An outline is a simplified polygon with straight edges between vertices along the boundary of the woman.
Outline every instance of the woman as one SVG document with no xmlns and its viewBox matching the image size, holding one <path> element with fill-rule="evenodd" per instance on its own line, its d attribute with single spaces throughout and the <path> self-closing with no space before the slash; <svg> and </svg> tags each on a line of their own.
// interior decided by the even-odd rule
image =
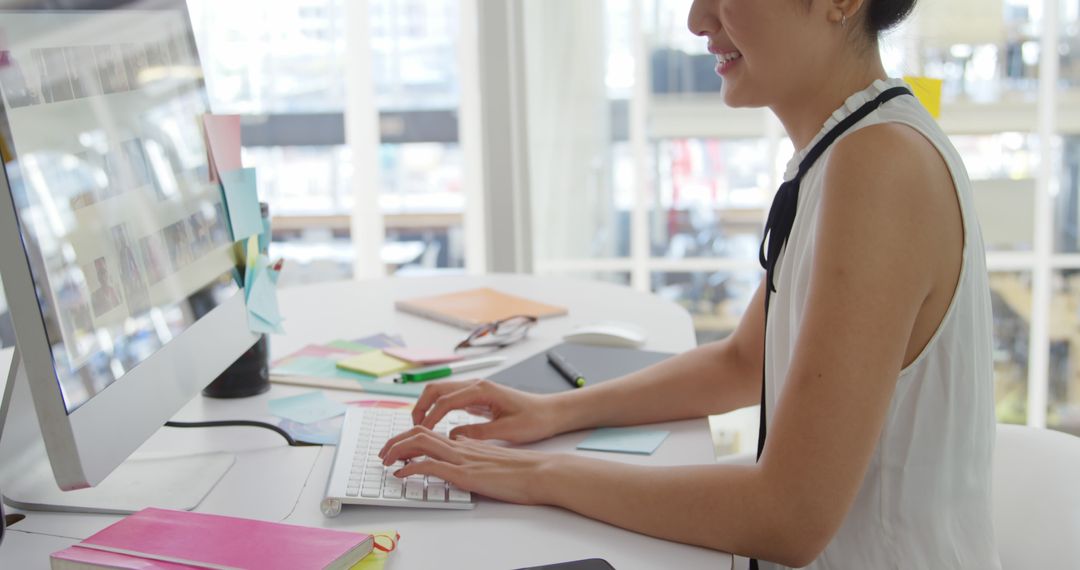
<svg viewBox="0 0 1080 570">
<path fill-rule="evenodd" d="M 433 474 L 466 489 L 506 501 L 554 505 L 642 533 L 761 559 L 760 567 L 990 569 L 999 567 L 991 522 L 989 481 L 994 432 L 989 294 L 982 241 L 973 210 L 970 183 L 955 149 L 902 83 L 886 77 L 877 48 L 878 35 L 908 15 L 915 0 L 695 0 L 689 16 L 689 31 L 706 39 L 724 78 L 723 97 L 730 106 L 768 106 L 779 118 L 798 150 L 770 215 L 763 255 L 769 273 L 733 335 L 617 381 L 551 396 L 529 395 L 484 381 L 452 382 L 428 386 L 413 413 L 417 426 L 391 440 L 382 451 L 386 463 L 423 455 L 431 459 L 407 464 L 397 475 Z M 657 469 L 493 446 L 476 441 L 493 438 L 521 444 L 588 427 L 642 424 L 722 413 L 762 401 L 764 446 L 755 466 L 713 465 Z M 491 422 L 456 429 L 447 440 L 428 431 L 448 410 L 480 406 L 490 408 Z"/>
</svg>

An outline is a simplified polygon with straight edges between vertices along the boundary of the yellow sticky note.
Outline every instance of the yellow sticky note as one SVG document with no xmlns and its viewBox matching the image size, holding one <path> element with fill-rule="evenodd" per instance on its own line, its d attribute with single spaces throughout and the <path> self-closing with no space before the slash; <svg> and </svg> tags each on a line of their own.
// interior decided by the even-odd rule
<svg viewBox="0 0 1080 570">
<path fill-rule="evenodd" d="M 409 363 L 392 357 L 379 350 L 375 350 L 337 361 L 337 367 L 343 369 L 379 377 L 385 376 L 406 370 L 413 366 Z"/>
<path fill-rule="evenodd" d="M 912 88 L 914 94 L 922 104 L 934 118 L 939 118 L 941 111 L 942 88 L 943 82 L 941 79 L 937 79 L 925 77 L 906 76 L 902 79 Z"/>
</svg>

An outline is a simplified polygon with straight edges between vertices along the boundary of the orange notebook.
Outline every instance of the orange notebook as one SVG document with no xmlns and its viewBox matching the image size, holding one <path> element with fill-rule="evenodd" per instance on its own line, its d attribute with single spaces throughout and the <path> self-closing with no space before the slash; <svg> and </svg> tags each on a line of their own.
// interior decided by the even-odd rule
<svg viewBox="0 0 1080 570">
<path fill-rule="evenodd" d="M 567 309 L 537 302 L 504 293 L 488 288 L 480 288 L 450 294 L 399 301 L 395 305 L 398 310 L 428 318 L 470 330 L 481 325 L 514 316 L 531 316 L 542 318 L 566 315 Z"/>
</svg>

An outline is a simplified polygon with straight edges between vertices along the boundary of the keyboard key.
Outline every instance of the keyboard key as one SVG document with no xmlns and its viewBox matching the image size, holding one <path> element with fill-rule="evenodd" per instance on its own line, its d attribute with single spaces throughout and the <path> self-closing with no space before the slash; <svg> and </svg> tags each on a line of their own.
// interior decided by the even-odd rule
<svg viewBox="0 0 1080 570">
<path fill-rule="evenodd" d="M 446 486 L 442 484 L 431 484 L 429 480 L 427 487 L 427 501 L 432 502 L 442 502 L 446 501 Z"/>
<path fill-rule="evenodd" d="M 346 493 L 347 496 L 354 497 L 358 496 L 360 487 L 348 487 Z"/>
<path fill-rule="evenodd" d="M 441 484 L 445 482 L 445 481 L 440 478 L 433 475 L 429 475 L 428 477 L 427 475 L 427 481 L 429 484 L 433 483 L 437 484 Z"/>
<path fill-rule="evenodd" d="M 398 499 L 402 498 L 403 486 L 400 484 L 392 484 L 388 482 L 383 486 L 383 498 L 393 498 Z"/>
<path fill-rule="evenodd" d="M 379 498 L 381 495 L 381 487 L 364 487 L 359 495 L 365 498 Z"/>
<path fill-rule="evenodd" d="M 415 500 L 424 500 L 424 484 L 422 481 L 408 480 L 405 486 L 405 498 Z"/>
<path fill-rule="evenodd" d="M 471 501 L 471 493 L 456 487 L 457 486 L 450 485 L 449 490 L 449 502 L 467 502 Z"/>
</svg>

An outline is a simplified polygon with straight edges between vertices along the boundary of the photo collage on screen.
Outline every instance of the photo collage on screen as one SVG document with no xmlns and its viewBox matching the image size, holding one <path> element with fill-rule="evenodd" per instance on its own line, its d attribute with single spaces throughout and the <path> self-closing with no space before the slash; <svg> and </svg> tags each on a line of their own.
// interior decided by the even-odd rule
<svg viewBox="0 0 1080 570">
<path fill-rule="evenodd" d="M 73 215 L 104 220 L 100 246 L 75 261 L 49 263 L 56 316 L 72 371 L 99 349 L 95 335 L 104 327 L 119 326 L 128 318 L 142 318 L 154 305 L 177 303 L 193 291 L 181 272 L 207 254 L 231 244 L 227 218 L 219 196 L 203 193 L 207 179 L 205 166 L 195 168 L 177 145 L 186 145 L 187 137 L 143 114 L 137 127 L 121 129 L 120 141 L 107 140 L 103 130 L 78 135 L 82 148 L 46 165 L 44 184 L 54 196 L 61 196 Z M 185 116 L 183 108 L 205 108 L 190 99 L 201 96 L 196 82 L 185 69 L 199 65 L 188 34 L 176 33 L 155 42 L 0 50 L 0 85 L 9 115 L 47 112 L 45 106 L 76 103 L 86 99 L 141 92 L 151 84 L 157 112 L 171 120 Z M 136 204 L 162 204 L 157 214 L 130 219 Z M 24 124 L 32 124 L 38 115 L 25 114 Z M 174 81 L 157 83 L 179 69 Z M 183 196 L 182 189 L 190 189 L 197 194 Z M 191 111 L 191 120 L 196 122 L 199 111 Z M 116 337 L 117 350 L 123 338 Z"/>
<path fill-rule="evenodd" d="M 133 91 L 156 79 L 163 77 L 170 68 L 181 68 L 195 65 L 196 59 L 188 37 L 178 34 L 163 42 L 40 48 L 2 51 L 2 65 L 4 69 L 4 94 L 9 108 L 16 109 L 39 105 L 65 102 L 103 95 L 109 95 Z"/>
</svg>

